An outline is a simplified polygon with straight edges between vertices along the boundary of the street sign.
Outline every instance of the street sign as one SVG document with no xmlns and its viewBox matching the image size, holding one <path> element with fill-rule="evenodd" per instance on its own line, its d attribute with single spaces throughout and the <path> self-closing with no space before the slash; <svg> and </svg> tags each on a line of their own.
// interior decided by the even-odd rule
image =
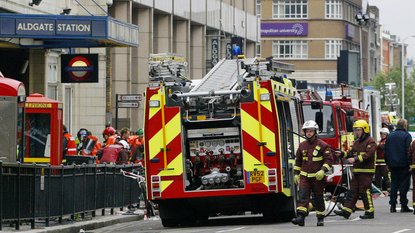
<svg viewBox="0 0 415 233">
<path fill-rule="evenodd" d="M 118 102 L 118 107 L 121 108 L 137 108 L 139 107 L 139 103 L 133 102 Z"/>
<path fill-rule="evenodd" d="M 141 101 L 142 99 L 142 95 L 140 94 L 136 94 L 138 95 L 119 95 L 121 96 L 121 100 L 119 101 Z"/>
</svg>

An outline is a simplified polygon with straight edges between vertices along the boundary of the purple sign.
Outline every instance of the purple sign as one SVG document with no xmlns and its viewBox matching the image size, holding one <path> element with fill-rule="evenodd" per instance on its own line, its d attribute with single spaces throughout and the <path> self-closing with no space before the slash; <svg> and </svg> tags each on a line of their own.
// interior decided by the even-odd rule
<svg viewBox="0 0 415 233">
<path fill-rule="evenodd" d="M 261 23 L 261 36 L 303 36 L 308 35 L 308 23 Z"/>
<path fill-rule="evenodd" d="M 355 37 L 355 27 L 353 25 L 347 24 L 346 25 L 346 37 L 353 38 Z"/>
</svg>

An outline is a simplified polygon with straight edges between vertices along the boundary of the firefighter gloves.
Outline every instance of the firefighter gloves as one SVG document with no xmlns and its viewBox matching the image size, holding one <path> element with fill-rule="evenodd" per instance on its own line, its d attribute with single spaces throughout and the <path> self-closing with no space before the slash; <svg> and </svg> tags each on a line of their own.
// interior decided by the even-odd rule
<svg viewBox="0 0 415 233">
<path fill-rule="evenodd" d="M 316 175 L 316 180 L 318 181 L 322 180 L 325 176 L 325 171 L 323 170 L 321 170 L 317 172 Z"/>
<path fill-rule="evenodd" d="M 298 174 L 296 175 L 294 175 L 294 181 L 295 185 L 298 185 L 299 184 L 299 180 L 300 178 Z"/>
</svg>

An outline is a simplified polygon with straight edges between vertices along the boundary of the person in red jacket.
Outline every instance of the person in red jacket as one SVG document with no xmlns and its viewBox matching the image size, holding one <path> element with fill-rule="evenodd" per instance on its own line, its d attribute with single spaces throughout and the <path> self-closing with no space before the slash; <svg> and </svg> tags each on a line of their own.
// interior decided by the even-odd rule
<svg viewBox="0 0 415 233">
<path fill-rule="evenodd" d="M 293 225 L 305 226 L 304 218 L 308 213 L 308 209 L 311 191 L 313 191 L 316 202 L 315 207 L 317 215 L 317 226 L 324 226 L 325 206 L 323 193 L 326 183 L 326 178 L 325 174 L 331 167 L 333 163 L 333 158 L 330 145 L 318 138 L 319 126 L 315 121 L 310 120 L 305 122 L 302 128 L 305 133 L 307 140 L 300 144 L 296 154 L 294 170 L 294 181 L 296 185 L 299 185 L 299 199 L 297 209 L 297 217 L 292 220 Z"/>
<path fill-rule="evenodd" d="M 128 143 L 124 140 L 121 140 L 120 142 L 104 147 L 97 151 L 96 155 L 98 156 L 99 162 L 100 164 L 104 163 L 111 164 L 115 164 L 119 165 L 124 164 L 128 164 L 129 160 L 129 147 Z"/>
<path fill-rule="evenodd" d="M 66 155 L 77 155 L 77 151 L 76 147 L 75 138 L 70 134 L 69 134 L 65 125 L 63 125 L 63 162 L 66 162 Z"/>
<path fill-rule="evenodd" d="M 109 126 L 109 127 L 106 128 L 103 133 L 105 138 L 105 146 L 106 146 L 114 144 L 117 138 L 117 136 L 115 134 L 115 130 L 114 128 Z"/>
<path fill-rule="evenodd" d="M 334 152 L 337 156 L 346 157 L 348 163 L 353 164 L 353 177 L 350 185 L 351 189 L 347 193 L 343 209 L 334 211 L 336 215 L 342 216 L 347 219 L 349 218 L 360 195 L 363 202 L 365 210 L 364 215 L 358 216 L 362 219 L 374 219 L 374 208 L 370 191 L 375 170 L 375 153 L 377 149 L 377 145 L 375 140 L 370 134 L 369 124 L 364 120 L 359 120 L 355 122 L 354 127 L 357 138 L 354 142 L 352 148 L 346 153 L 338 151 Z"/>
<path fill-rule="evenodd" d="M 386 190 L 390 190 L 390 182 L 388 174 L 388 170 L 385 161 L 384 157 L 384 153 L 383 151 L 385 146 L 387 135 L 389 134 L 389 130 L 386 128 L 381 128 L 380 133 L 381 139 L 378 143 L 377 150 L 376 164 L 377 164 L 375 172 L 375 186 L 379 188 L 380 190 L 384 190 L 382 187 L 382 178 L 384 182 L 386 187 L 385 188 Z"/>
</svg>

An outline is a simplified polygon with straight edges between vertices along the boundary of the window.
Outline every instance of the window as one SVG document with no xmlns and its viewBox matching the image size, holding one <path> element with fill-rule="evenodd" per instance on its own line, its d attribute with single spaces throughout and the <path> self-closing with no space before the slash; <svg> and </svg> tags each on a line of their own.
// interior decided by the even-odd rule
<svg viewBox="0 0 415 233">
<path fill-rule="evenodd" d="M 72 120 L 72 90 L 71 86 L 67 86 L 66 88 L 65 86 L 65 94 L 64 113 L 64 123 L 68 130 L 68 132 L 71 132 Z"/>
<path fill-rule="evenodd" d="M 327 0 L 325 1 L 326 11 L 326 18 L 337 19 L 342 19 L 342 1 L 340 0 Z"/>
<path fill-rule="evenodd" d="M 278 41 L 273 41 L 273 54 L 274 58 L 307 58 L 308 56 L 308 42 L 305 40 L 295 40 L 291 41 L 287 40 L 276 40 Z"/>
<path fill-rule="evenodd" d="M 260 17 L 261 17 L 261 0 L 257 0 L 256 3 L 256 15 Z"/>
<path fill-rule="evenodd" d="M 342 41 L 340 40 L 326 40 L 325 45 L 325 58 L 328 59 L 338 59 L 336 58 L 340 56 L 340 51 L 342 48 Z"/>
<path fill-rule="evenodd" d="M 273 0 L 273 18 L 280 18 L 278 19 L 287 18 L 307 18 L 308 16 L 308 4 L 307 0 Z"/>
</svg>

